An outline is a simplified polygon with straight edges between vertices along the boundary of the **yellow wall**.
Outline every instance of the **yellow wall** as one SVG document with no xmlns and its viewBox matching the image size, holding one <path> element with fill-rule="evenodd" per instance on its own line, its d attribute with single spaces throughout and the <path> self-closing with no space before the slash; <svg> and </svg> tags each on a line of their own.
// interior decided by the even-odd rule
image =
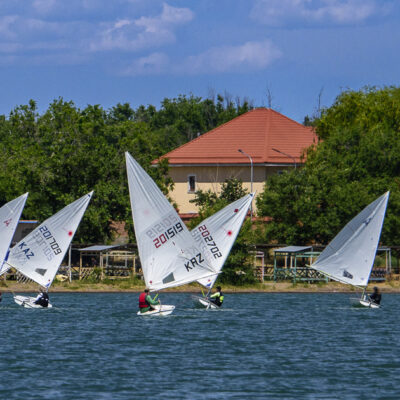
<svg viewBox="0 0 400 400">
<path fill-rule="evenodd" d="M 195 197 L 194 193 L 188 193 L 188 175 L 196 175 L 196 186 L 195 190 L 200 190 L 206 191 L 210 188 L 213 192 L 220 193 L 221 184 L 227 179 L 232 178 L 242 179 L 244 188 L 250 192 L 251 180 L 251 171 L 250 166 L 245 166 L 219 167 L 215 166 L 189 167 L 178 167 L 170 166 L 170 171 L 169 173 L 175 184 L 173 191 L 169 193 L 170 197 L 178 204 L 179 213 L 183 213 L 198 212 L 197 206 L 189 201 Z M 253 191 L 256 190 L 258 196 L 263 190 L 265 181 L 269 176 L 278 172 L 279 170 L 283 170 L 286 167 L 254 167 L 253 176 Z M 257 208 L 253 202 L 253 209 Z"/>
</svg>

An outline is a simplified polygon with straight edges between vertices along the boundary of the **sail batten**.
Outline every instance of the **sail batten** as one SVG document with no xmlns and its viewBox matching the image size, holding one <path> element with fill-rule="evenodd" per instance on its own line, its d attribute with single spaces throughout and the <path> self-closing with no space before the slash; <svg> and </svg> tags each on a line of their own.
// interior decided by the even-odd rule
<svg viewBox="0 0 400 400">
<path fill-rule="evenodd" d="M 182 285 L 193 282 L 200 278 L 214 274 L 214 269 L 208 262 L 204 254 L 198 247 L 187 228 L 173 207 L 152 179 L 128 152 L 125 152 L 131 206 L 135 233 L 145 282 L 151 291 Z"/>
<path fill-rule="evenodd" d="M 366 287 L 372 270 L 382 228 L 390 192 L 387 192 L 366 207 L 344 227 L 330 243 L 311 266 L 311 267 L 335 280 L 355 286 Z"/>
</svg>

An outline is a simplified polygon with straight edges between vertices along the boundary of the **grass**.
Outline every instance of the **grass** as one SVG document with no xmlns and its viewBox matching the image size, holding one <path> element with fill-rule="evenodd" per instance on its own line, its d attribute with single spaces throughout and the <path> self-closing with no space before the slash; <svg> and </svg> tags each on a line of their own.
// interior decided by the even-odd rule
<svg viewBox="0 0 400 400">
<path fill-rule="evenodd" d="M 302 292 L 325 292 L 329 293 L 336 292 L 352 292 L 360 290 L 351 286 L 342 284 L 335 282 L 320 282 L 314 283 L 302 282 L 294 283 L 290 281 L 282 281 L 278 282 L 266 281 L 263 283 L 257 282 L 257 283 L 238 286 L 229 284 L 221 284 L 223 291 L 227 293 L 254 292 L 291 292 L 295 293 Z M 108 279 L 101 281 L 93 280 L 95 279 L 67 282 L 61 282 L 55 281 L 50 290 L 52 292 L 140 292 L 146 287 L 142 280 L 136 278 L 122 279 Z M 38 285 L 34 283 L 24 284 L 9 280 L 5 281 L 0 279 L 1 292 L 36 292 L 38 289 Z M 388 280 L 387 282 L 377 283 L 371 283 L 367 291 L 372 291 L 373 286 L 378 286 L 382 292 L 400 293 L 400 280 Z M 196 283 L 190 284 L 165 290 L 165 292 L 201 292 L 201 287 Z"/>
</svg>

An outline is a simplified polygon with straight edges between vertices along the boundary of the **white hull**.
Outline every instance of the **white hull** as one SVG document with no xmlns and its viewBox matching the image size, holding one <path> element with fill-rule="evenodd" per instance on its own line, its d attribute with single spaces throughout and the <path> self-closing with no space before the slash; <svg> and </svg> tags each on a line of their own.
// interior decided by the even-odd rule
<svg viewBox="0 0 400 400">
<path fill-rule="evenodd" d="M 14 298 L 15 303 L 26 308 L 42 308 L 40 309 L 48 308 L 52 308 L 52 306 L 49 302 L 48 307 L 43 307 L 40 305 L 34 303 L 34 302 L 36 298 L 34 297 L 25 296 L 19 295 L 15 295 Z"/>
<path fill-rule="evenodd" d="M 356 307 L 362 307 L 373 308 L 375 309 L 380 307 L 381 306 L 367 299 L 357 298 L 351 298 L 350 300 L 353 306 Z"/>
<path fill-rule="evenodd" d="M 219 307 L 207 298 L 193 295 L 192 298 L 195 304 L 195 306 L 203 308 L 212 309 L 217 309 L 221 308 Z"/>
<path fill-rule="evenodd" d="M 367 300 L 360 300 L 359 302 L 362 306 L 370 308 L 380 308 L 380 305 L 377 304 L 371 301 Z"/>
<path fill-rule="evenodd" d="M 138 310 L 137 315 L 144 316 L 165 316 L 170 314 L 174 311 L 175 307 L 176 306 L 170 305 L 155 305 L 157 306 L 153 306 L 153 310 L 142 313 Z"/>
</svg>

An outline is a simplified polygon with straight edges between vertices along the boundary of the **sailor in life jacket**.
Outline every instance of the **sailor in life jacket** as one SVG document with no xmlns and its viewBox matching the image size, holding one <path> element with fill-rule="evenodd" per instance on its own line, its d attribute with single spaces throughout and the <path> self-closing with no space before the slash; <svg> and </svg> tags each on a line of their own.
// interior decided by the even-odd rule
<svg viewBox="0 0 400 400">
<path fill-rule="evenodd" d="M 372 302 L 376 304 L 380 305 L 382 295 L 381 297 L 381 295 L 378 287 L 374 287 L 374 292 L 369 297 Z"/>
<path fill-rule="evenodd" d="M 221 307 L 223 303 L 224 299 L 224 295 L 222 291 L 220 286 L 217 286 L 217 292 L 210 296 L 212 302 L 218 306 Z"/>
<path fill-rule="evenodd" d="M 37 304 L 45 308 L 48 307 L 49 302 L 49 298 L 48 293 L 44 290 L 39 293 L 34 302 L 34 304 Z"/>
<path fill-rule="evenodd" d="M 147 288 L 146 288 L 143 293 L 140 294 L 139 299 L 139 309 L 141 313 L 144 313 L 148 311 L 150 311 L 154 308 L 152 306 L 158 305 L 160 301 L 156 301 L 152 299 L 149 293 L 149 289 Z"/>
</svg>

